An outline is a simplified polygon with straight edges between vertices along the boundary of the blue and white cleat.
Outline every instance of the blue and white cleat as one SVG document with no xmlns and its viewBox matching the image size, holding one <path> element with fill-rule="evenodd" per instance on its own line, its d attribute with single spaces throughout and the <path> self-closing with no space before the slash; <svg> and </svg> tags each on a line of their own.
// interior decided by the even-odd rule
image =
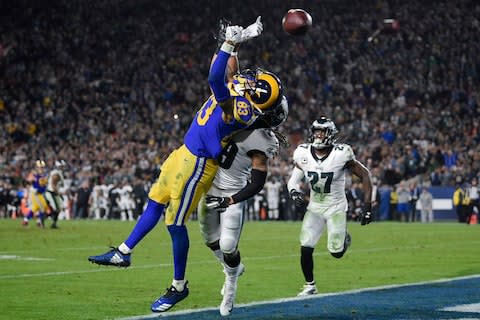
<svg viewBox="0 0 480 320">
<path fill-rule="evenodd" d="M 166 293 L 155 301 L 151 306 L 152 312 L 164 312 L 170 309 L 176 304 L 186 298 L 189 294 L 189 290 L 187 285 L 188 281 L 185 284 L 184 290 L 180 292 L 172 285 L 170 288 L 168 288 Z"/>
<path fill-rule="evenodd" d="M 124 254 L 116 248 L 112 247 L 112 250 L 100 255 L 88 257 L 88 260 L 93 263 L 101 265 L 110 265 L 120 267 L 126 267 L 130 266 L 131 262 L 131 254 Z"/>
</svg>

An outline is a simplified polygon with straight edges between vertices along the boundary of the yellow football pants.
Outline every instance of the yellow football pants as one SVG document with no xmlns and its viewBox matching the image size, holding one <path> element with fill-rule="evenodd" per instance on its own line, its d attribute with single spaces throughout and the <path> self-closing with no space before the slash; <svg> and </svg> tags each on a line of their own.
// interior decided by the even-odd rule
<svg viewBox="0 0 480 320">
<path fill-rule="evenodd" d="M 215 160 L 195 156 L 189 151 L 185 145 L 183 145 L 171 153 L 162 166 L 160 176 L 150 190 L 149 194 L 149 198 L 161 204 L 168 205 L 165 215 L 165 222 L 167 226 L 172 225 L 182 226 L 187 220 L 191 213 L 195 210 L 200 199 L 210 188 L 218 168 L 218 164 Z"/>
</svg>

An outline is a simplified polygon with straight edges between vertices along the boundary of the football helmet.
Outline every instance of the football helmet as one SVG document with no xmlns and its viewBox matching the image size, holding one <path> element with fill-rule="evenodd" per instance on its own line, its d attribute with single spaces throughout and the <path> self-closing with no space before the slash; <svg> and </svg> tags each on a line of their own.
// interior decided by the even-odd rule
<svg viewBox="0 0 480 320">
<path fill-rule="evenodd" d="M 258 117 L 257 121 L 261 121 L 265 122 L 266 126 L 274 129 L 281 125 L 287 119 L 289 110 L 287 98 L 283 95 L 280 103 L 269 109 L 265 111 Z"/>
<path fill-rule="evenodd" d="M 35 168 L 41 169 L 45 168 L 46 165 L 44 160 L 36 160 L 35 166 L 37 167 Z"/>
<path fill-rule="evenodd" d="M 65 161 L 66 160 L 56 160 L 55 163 L 55 168 L 60 169 L 60 170 L 65 168 L 67 165 Z"/>
<path fill-rule="evenodd" d="M 314 148 L 319 149 L 325 148 L 333 145 L 336 141 L 336 135 L 338 131 L 333 121 L 326 117 L 321 117 L 313 122 L 310 128 L 310 135 L 309 139 L 312 144 Z M 318 132 L 319 131 L 323 132 L 323 135 L 319 135 Z"/>
<path fill-rule="evenodd" d="M 272 73 L 261 69 L 257 69 L 255 70 L 246 70 L 240 74 L 238 74 L 233 76 L 233 89 L 239 94 L 247 98 L 254 106 L 258 110 L 260 114 L 272 107 L 277 105 L 281 101 L 283 88 L 281 83 L 278 77 Z"/>
<path fill-rule="evenodd" d="M 45 173 L 46 168 L 46 164 L 44 160 L 38 159 L 40 160 L 36 160 L 35 165 L 34 173 L 35 171 L 37 174 L 41 174 Z"/>
</svg>

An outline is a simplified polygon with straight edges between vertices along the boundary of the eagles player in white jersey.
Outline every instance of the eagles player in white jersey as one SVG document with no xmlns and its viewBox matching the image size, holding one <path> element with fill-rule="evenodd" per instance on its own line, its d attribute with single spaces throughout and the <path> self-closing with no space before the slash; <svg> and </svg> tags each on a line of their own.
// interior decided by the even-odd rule
<svg viewBox="0 0 480 320">
<path fill-rule="evenodd" d="M 299 206 L 305 203 L 304 195 L 300 190 L 299 185 L 305 176 L 310 189 L 310 200 L 303 220 L 300 237 L 301 249 L 301 266 L 306 282 L 302 290 L 298 295 L 303 296 L 317 293 L 313 272 L 313 252 L 326 226 L 328 234 L 327 248 L 333 257 L 339 258 L 343 256 L 351 242 L 351 238 L 347 231 L 346 214 L 348 207 L 345 191 L 345 169 L 362 179 L 364 195 L 364 209 L 361 215 L 361 224 L 365 225 L 371 222 L 372 183 L 369 169 L 356 159 L 351 146 L 344 144 L 336 144 L 337 129 L 333 121 L 323 116 L 313 122 L 310 129 L 310 143 L 302 144 L 298 146 L 293 155 L 294 168 L 287 185 L 292 200 Z"/>
<path fill-rule="evenodd" d="M 50 214 L 53 222 L 52 223 L 51 228 L 56 229 L 58 228 L 57 223 L 60 212 L 64 209 L 64 200 L 62 195 L 64 186 L 64 182 L 63 171 L 66 166 L 66 162 L 63 160 L 55 161 L 55 168 L 49 174 L 48 180 L 47 189 L 45 193 L 45 198 L 47 201 L 50 208 L 51 212 Z"/>
<path fill-rule="evenodd" d="M 206 244 L 213 252 L 223 266 L 225 277 L 225 282 L 221 292 L 224 297 L 220 306 L 220 313 L 224 316 L 229 315 L 232 311 L 236 294 L 238 277 L 244 270 L 238 246 L 244 221 L 244 209 L 247 199 L 261 191 L 266 181 L 268 166 L 268 160 L 276 156 L 279 149 L 279 142 L 275 133 L 270 129 L 260 128 L 258 129 L 247 129 L 235 135 L 220 157 L 220 168 L 217 172 L 212 186 L 206 196 L 205 201 L 201 201 L 199 205 L 199 219 L 202 235 Z M 288 115 L 288 106 L 287 99 L 283 97 L 281 103 L 270 113 L 266 113 L 257 120 L 256 126 L 275 128 L 285 121 Z"/>
</svg>

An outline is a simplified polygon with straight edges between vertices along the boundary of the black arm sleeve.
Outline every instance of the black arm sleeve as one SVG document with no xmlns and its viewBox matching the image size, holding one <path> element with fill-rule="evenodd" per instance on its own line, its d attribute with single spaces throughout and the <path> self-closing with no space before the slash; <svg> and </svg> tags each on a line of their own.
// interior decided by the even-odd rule
<svg viewBox="0 0 480 320">
<path fill-rule="evenodd" d="M 242 189 L 232 196 L 234 203 L 237 203 L 246 200 L 261 191 L 265 183 L 267 175 L 267 171 L 261 171 L 256 169 L 252 169 L 251 176 L 251 181 Z"/>
</svg>

